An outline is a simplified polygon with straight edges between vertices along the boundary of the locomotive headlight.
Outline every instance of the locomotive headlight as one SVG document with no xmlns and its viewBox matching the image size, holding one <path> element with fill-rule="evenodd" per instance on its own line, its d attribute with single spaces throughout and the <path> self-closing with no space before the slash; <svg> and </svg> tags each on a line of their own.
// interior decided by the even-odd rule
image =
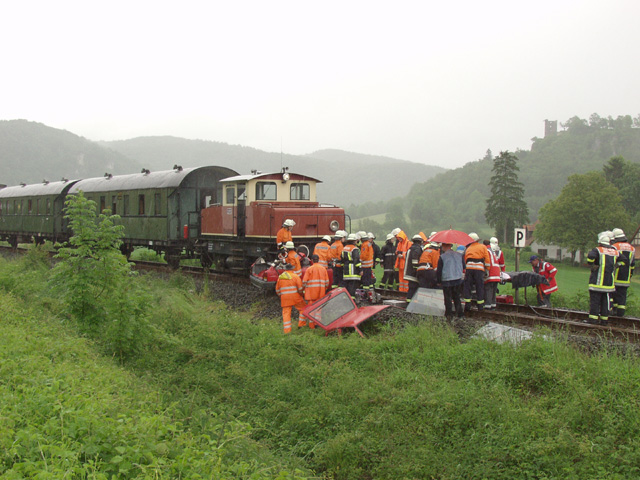
<svg viewBox="0 0 640 480">
<path fill-rule="evenodd" d="M 336 232 L 339 228 L 339 223 L 337 220 L 333 220 L 332 222 L 331 220 L 330 227 L 331 231 Z"/>
<path fill-rule="evenodd" d="M 290 174 L 286 172 L 282 175 L 283 182 L 287 182 L 290 178 Z"/>
</svg>

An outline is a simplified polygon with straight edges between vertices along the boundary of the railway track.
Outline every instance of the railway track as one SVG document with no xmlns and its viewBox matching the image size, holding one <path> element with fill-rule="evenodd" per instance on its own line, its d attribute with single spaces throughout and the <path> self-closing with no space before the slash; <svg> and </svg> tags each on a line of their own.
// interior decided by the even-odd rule
<svg viewBox="0 0 640 480">
<path fill-rule="evenodd" d="M 464 313 L 470 317 L 510 325 L 522 325 L 531 327 L 543 326 L 558 330 L 595 336 L 610 337 L 635 342 L 640 342 L 640 318 L 630 317 L 609 317 L 608 325 L 596 325 L 587 323 L 589 313 L 582 311 L 558 308 L 537 307 L 529 305 L 499 304 L 496 310 L 485 309 L 481 312 L 475 309 Z M 394 299 L 404 299 L 405 295 L 400 292 L 377 289 L 376 290 L 383 298 Z"/>
<path fill-rule="evenodd" d="M 502 324 L 526 326 L 531 327 L 542 326 L 557 330 L 593 336 L 608 337 L 636 343 L 640 341 L 640 318 L 630 317 L 609 317 L 608 325 L 597 325 L 586 323 L 589 313 L 582 311 L 559 308 L 536 307 L 529 305 L 499 304 L 496 310 L 485 310 L 481 312 L 473 309 L 464 315 L 480 320 L 484 320 Z M 181 265 L 179 270 L 184 274 L 199 278 L 207 277 L 212 280 L 230 282 L 240 285 L 250 285 L 250 280 L 245 274 L 233 272 L 205 269 L 200 266 L 193 266 Z M 175 271 L 168 265 L 160 262 L 132 261 L 136 270 L 141 271 L 170 272 Z M 376 288 L 376 292 L 380 294 L 383 299 L 404 299 L 406 295 L 400 292 L 381 289 Z M 27 249 L 0 246 L 0 252 L 7 254 L 26 253 Z"/>
</svg>

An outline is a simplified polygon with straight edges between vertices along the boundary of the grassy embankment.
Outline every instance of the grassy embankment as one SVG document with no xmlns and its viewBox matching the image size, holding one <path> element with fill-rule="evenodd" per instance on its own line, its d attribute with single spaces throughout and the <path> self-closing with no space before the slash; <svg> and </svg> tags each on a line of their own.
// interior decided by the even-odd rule
<svg viewBox="0 0 640 480">
<path fill-rule="evenodd" d="M 323 337 L 321 332 L 306 330 L 283 337 L 280 319 L 255 320 L 249 313 L 234 312 L 195 293 L 191 281 L 176 275 L 169 284 L 146 277 L 135 280 L 150 290 L 152 331 L 147 344 L 121 368 L 113 364 L 108 346 L 99 339 L 79 338 L 45 282 L 46 270 L 21 261 L 0 261 L 2 360 L 2 474 L 9 479 L 9 468 L 23 475 L 62 478 L 62 472 L 86 478 L 115 475 L 120 478 L 173 477 L 177 468 L 191 468 L 217 478 L 273 474 L 281 468 L 301 464 L 328 478 L 637 478 L 640 466 L 640 362 L 637 358 L 605 352 L 590 356 L 580 353 L 560 339 L 552 342 L 538 338 L 517 348 L 476 340 L 462 341 L 446 325 L 428 320 L 417 326 L 388 325 L 364 340 L 355 335 Z"/>
</svg>

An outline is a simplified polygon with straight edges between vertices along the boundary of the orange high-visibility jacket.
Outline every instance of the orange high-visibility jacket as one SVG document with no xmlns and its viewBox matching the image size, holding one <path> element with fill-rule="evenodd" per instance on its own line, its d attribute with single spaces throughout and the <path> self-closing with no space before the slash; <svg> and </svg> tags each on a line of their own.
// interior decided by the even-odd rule
<svg viewBox="0 0 640 480">
<path fill-rule="evenodd" d="M 286 228 L 287 227 L 282 227 L 277 233 L 276 240 L 278 248 L 279 247 L 284 246 L 285 243 L 289 241 L 293 241 L 292 235 L 291 231 Z"/>
<path fill-rule="evenodd" d="M 464 257 L 466 269 L 471 270 L 481 270 L 479 271 L 489 270 L 491 263 L 489 253 L 485 245 L 478 242 L 475 242 L 467 247 Z"/>
<path fill-rule="evenodd" d="M 329 252 L 330 252 L 330 259 L 335 261 L 336 265 L 339 266 L 341 265 L 341 259 L 342 253 L 344 246 L 343 242 L 340 240 L 335 240 L 331 245 Z"/>
<path fill-rule="evenodd" d="M 419 263 L 418 270 L 436 270 L 438 265 L 440 254 L 439 250 L 430 246 L 428 246 L 421 255 L 419 259 Z"/>
<path fill-rule="evenodd" d="M 361 268 L 373 268 L 374 258 L 374 252 L 373 247 L 369 241 L 365 241 L 367 242 L 363 242 L 360 248 L 361 253 L 360 251 Z"/>
<path fill-rule="evenodd" d="M 326 268 L 328 267 L 328 264 L 330 252 L 330 245 L 326 240 L 321 242 L 315 246 L 313 254 L 318 255 L 319 259 L 319 264 Z"/>
<path fill-rule="evenodd" d="M 317 263 L 309 267 L 306 271 L 302 282 L 304 289 L 304 298 L 309 301 L 315 301 L 324 296 L 329 285 L 329 277 L 326 268 L 319 263 Z"/>
<path fill-rule="evenodd" d="M 404 269 L 406 254 L 412 245 L 405 233 L 402 231 L 397 235 L 398 241 L 396 248 L 396 262 L 395 267 L 399 269 L 402 272 Z"/>
<path fill-rule="evenodd" d="M 302 282 L 299 276 L 294 273 L 289 271 L 284 271 L 279 277 L 276 284 L 276 292 L 281 298 L 281 307 L 296 305 L 303 301 L 303 298 L 301 294 L 303 290 Z"/>
<path fill-rule="evenodd" d="M 294 266 L 293 273 L 294 273 L 298 276 L 302 274 L 302 270 L 299 255 L 293 250 L 289 250 L 288 255 L 287 253 L 286 263 L 288 263 Z"/>
</svg>

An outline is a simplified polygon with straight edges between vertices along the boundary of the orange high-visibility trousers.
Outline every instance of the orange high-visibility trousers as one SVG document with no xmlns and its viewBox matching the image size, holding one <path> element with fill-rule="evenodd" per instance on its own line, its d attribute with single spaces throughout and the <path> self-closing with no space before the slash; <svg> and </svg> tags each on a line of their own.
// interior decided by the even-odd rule
<svg viewBox="0 0 640 480">
<path fill-rule="evenodd" d="M 294 305 L 282 306 L 283 319 L 283 323 L 284 333 L 286 334 L 290 333 L 292 328 L 291 321 L 291 316 L 292 308 L 295 307 L 298 311 L 300 315 L 298 327 L 303 327 L 307 325 L 307 322 L 302 315 L 302 311 L 308 304 L 303 300 Z M 316 328 L 314 323 L 312 328 Z"/>
</svg>

